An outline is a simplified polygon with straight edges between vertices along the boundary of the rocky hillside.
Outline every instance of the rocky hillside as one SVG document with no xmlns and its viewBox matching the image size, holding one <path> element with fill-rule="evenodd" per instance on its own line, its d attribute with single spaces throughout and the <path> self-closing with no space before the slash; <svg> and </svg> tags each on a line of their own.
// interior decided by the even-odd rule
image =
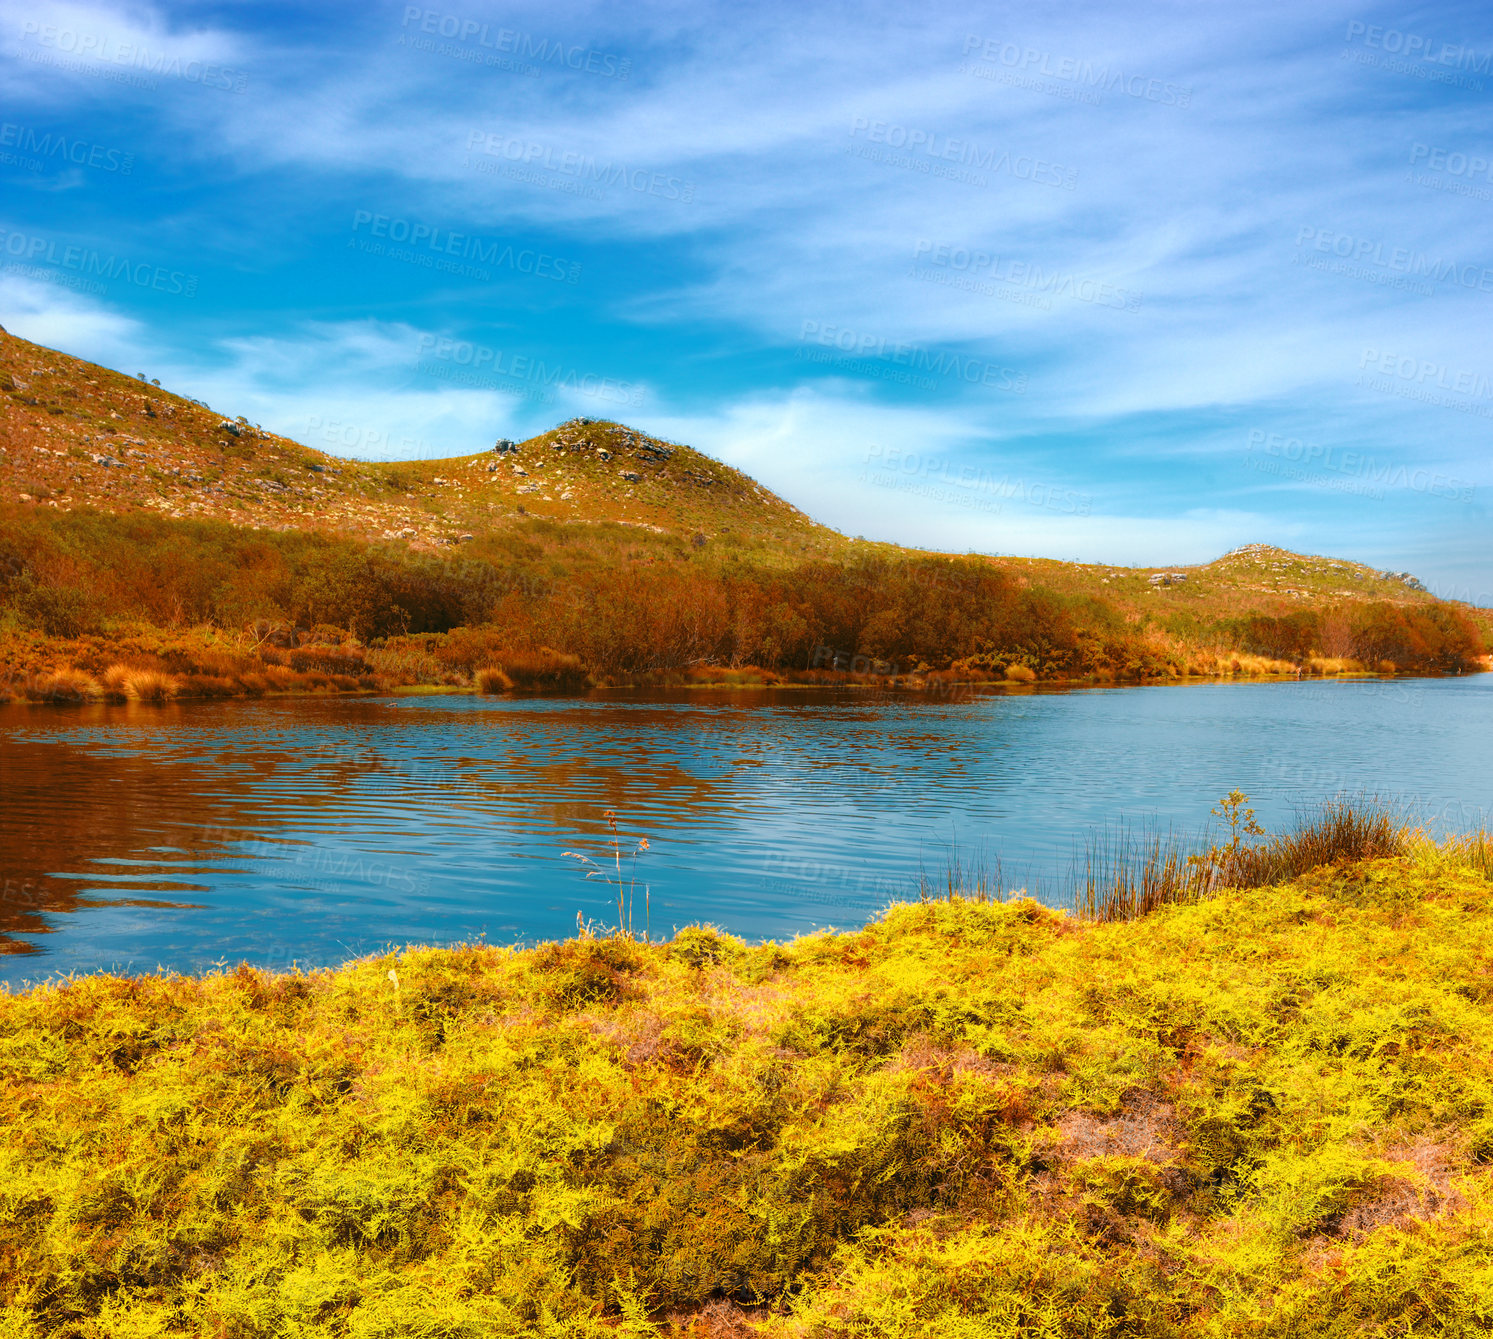
<svg viewBox="0 0 1493 1339">
<path fill-rule="evenodd" d="M 731 531 L 741 539 L 817 548 L 840 539 L 746 476 L 687 446 L 665 442 L 616 423 L 579 417 L 524 442 L 479 455 L 377 465 L 330 456 L 137 378 L 126 376 L 0 332 L 0 499 L 66 509 L 85 505 L 113 511 L 144 509 L 172 518 L 211 518 L 258 529 L 325 529 L 363 540 L 402 540 L 418 550 L 459 542 L 506 518 L 524 515 L 567 521 L 610 521 L 707 536 Z"/>
</svg>

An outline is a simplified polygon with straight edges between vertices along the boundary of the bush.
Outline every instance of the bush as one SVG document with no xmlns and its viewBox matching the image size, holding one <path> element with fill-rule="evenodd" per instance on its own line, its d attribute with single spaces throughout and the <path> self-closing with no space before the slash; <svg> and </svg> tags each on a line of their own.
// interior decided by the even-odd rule
<svg viewBox="0 0 1493 1339">
<path fill-rule="evenodd" d="M 54 637 L 73 638 L 101 631 L 101 621 L 96 601 L 89 593 L 79 589 L 38 584 L 27 574 L 12 586 L 12 599 L 17 611 L 25 621 Z"/>
<path fill-rule="evenodd" d="M 1375 603 L 1357 613 L 1350 626 L 1355 657 L 1369 664 L 1385 660 L 1399 666 L 1457 672 L 1473 667 L 1483 649 L 1479 631 L 1462 610 L 1441 604 L 1405 606 Z"/>
<path fill-rule="evenodd" d="M 121 665 L 110 666 L 102 677 L 102 687 L 105 696 L 115 701 L 165 702 L 176 695 L 179 685 L 173 676 L 153 670 L 134 669 Z"/>
<path fill-rule="evenodd" d="M 1311 611 L 1301 611 L 1283 616 L 1256 615 L 1234 624 L 1234 645 L 1248 653 L 1299 664 L 1320 651 L 1322 643 L 1322 626 L 1320 618 Z"/>
<path fill-rule="evenodd" d="M 0 541 L 0 596 L 24 622 L 58 638 L 98 630 L 101 613 L 162 628 L 332 625 L 364 640 L 448 635 L 421 645 L 421 656 L 436 655 L 458 683 L 485 667 L 499 667 L 524 690 L 577 690 L 591 673 L 603 680 L 686 674 L 708 667 L 807 670 L 826 647 L 847 661 L 859 656 L 901 672 L 954 670 L 971 678 L 998 678 L 1013 664 L 1041 678 L 1099 673 L 1128 678 L 1165 676 L 1187 656 L 1098 597 L 1060 595 L 974 559 L 896 558 L 842 562 L 814 559 L 777 567 L 713 545 L 697 552 L 678 536 L 640 535 L 621 526 L 569 527 L 540 520 L 490 532 L 451 558 L 308 532 L 248 532 L 224 523 L 172 520 L 141 513 L 46 512 L 6 506 Z M 1458 671 L 1473 668 L 1482 649 L 1477 629 L 1462 612 L 1447 606 L 1380 604 L 1330 610 L 1324 621 L 1308 611 L 1208 625 L 1183 620 L 1184 644 L 1210 636 L 1300 664 L 1316 645 L 1349 646 L 1362 662 L 1394 661 L 1402 670 Z"/>
<path fill-rule="evenodd" d="M 556 652 L 548 647 L 542 647 L 532 653 L 512 653 L 503 658 L 502 671 L 511 681 L 514 687 L 528 691 L 577 691 L 589 686 L 590 678 L 585 666 L 578 656 Z"/>
<path fill-rule="evenodd" d="M 486 694 L 496 694 L 510 692 L 514 687 L 514 681 L 498 666 L 487 666 L 475 673 L 474 682 L 479 692 Z"/>
</svg>

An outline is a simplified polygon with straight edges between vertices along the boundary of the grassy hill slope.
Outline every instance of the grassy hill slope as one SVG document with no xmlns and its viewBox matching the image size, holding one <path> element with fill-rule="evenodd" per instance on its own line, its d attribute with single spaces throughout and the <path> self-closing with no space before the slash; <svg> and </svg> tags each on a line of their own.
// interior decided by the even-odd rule
<svg viewBox="0 0 1493 1339">
<path fill-rule="evenodd" d="M 215 519 L 250 527 L 320 529 L 367 541 L 400 539 L 416 550 L 432 549 L 520 515 L 563 521 L 608 521 L 709 535 L 733 529 L 744 538 L 795 550 L 805 542 L 828 547 L 840 539 L 743 474 L 688 447 L 659 440 L 608 421 L 576 419 L 516 445 L 511 452 L 381 464 L 346 460 L 315 450 L 138 379 L 0 333 L 0 498 L 68 508 L 145 509 L 173 519 Z"/>
</svg>

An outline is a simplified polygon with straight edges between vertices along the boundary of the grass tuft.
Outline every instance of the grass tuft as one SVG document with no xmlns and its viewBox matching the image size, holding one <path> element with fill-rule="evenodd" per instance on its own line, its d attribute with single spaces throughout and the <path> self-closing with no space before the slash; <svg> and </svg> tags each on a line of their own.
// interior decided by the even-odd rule
<svg viewBox="0 0 1493 1339">
<path fill-rule="evenodd" d="M 515 686 L 514 682 L 500 666 L 494 665 L 479 669 L 474 675 L 474 683 L 480 693 L 487 694 L 498 694 L 512 691 Z"/>
<path fill-rule="evenodd" d="M 136 669 L 121 665 L 115 665 L 108 668 L 101 677 L 102 695 L 112 701 L 133 701 L 159 703 L 167 701 L 176 695 L 179 686 L 175 676 L 158 671 Z M 244 675 L 244 682 L 250 677 Z"/>
<path fill-rule="evenodd" d="M 38 702 L 63 703 L 74 703 L 96 700 L 103 694 L 99 683 L 90 675 L 77 670 L 65 669 L 54 673 L 40 676 L 27 690 L 27 696 Z"/>
</svg>

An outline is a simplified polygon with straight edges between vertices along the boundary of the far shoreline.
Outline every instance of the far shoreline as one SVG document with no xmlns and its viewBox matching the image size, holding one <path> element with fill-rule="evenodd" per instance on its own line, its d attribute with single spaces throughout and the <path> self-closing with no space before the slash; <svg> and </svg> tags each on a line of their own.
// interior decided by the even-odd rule
<svg viewBox="0 0 1493 1339">
<path fill-rule="evenodd" d="M 713 667 L 708 675 L 671 672 L 577 687 L 486 689 L 480 683 L 344 684 L 322 681 L 282 688 L 212 686 L 212 691 L 177 691 L 157 682 L 149 695 L 131 691 L 128 682 L 113 690 L 103 684 L 71 682 L 48 684 L 45 676 L 31 676 L 31 687 L 0 684 L 0 707 L 117 705 L 186 702 L 395 697 L 483 696 L 511 700 L 531 698 L 585 700 L 598 695 L 655 690 L 714 693 L 747 690 L 765 691 L 860 690 L 944 702 L 968 700 L 976 693 L 989 696 L 1194 685 L 1365 682 L 1463 678 L 1493 671 L 1492 656 L 1477 667 L 1449 671 L 1421 669 L 1388 672 L 1371 669 L 1312 670 L 1215 674 L 1180 673 L 1163 676 L 1128 677 L 1095 675 L 1021 678 L 957 677 L 953 671 L 935 671 L 927 675 L 897 674 L 882 675 L 830 670 L 772 671 L 751 667 L 728 669 Z"/>
</svg>

